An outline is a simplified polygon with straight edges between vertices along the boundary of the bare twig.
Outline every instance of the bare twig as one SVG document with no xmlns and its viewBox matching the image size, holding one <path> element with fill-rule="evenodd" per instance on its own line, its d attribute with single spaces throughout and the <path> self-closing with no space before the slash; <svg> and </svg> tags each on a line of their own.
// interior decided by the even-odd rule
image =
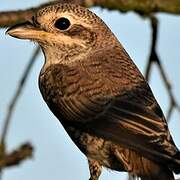
<svg viewBox="0 0 180 180">
<path fill-rule="evenodd" d="M 20 23 L 30 18 L 35 10 L 36 9 L 31 8 L 31 9 L 24 10 L 10 11 L 0 12 L 0 27 L 2 28 L 10 26 L 15 24 Z"/>
<path fill-rule="evenodd" d="M 160 12 L 164 12 L 174 14 L 180 14 L 180 1 L 178 0 L 166 0 L 166 2 L 163 1 L 165 0 L 132 0 L 125 0 L 127 1 L 121 0 L 59 0 L 57 1 L 63 3 L 65 2 L 74 3 L 82 5 L 86 7 L 90 7 L 97 6 L 111 10 L 118 10 L 122 12 L 134 11 L 144 15 L 148 15 L 152 13 Z M 40 6 L 34 8 L 30 8 L 25 10 L 9 11 L 4 12 L 0 12 L 0 27 L 7 27 L 14 24 L 19 23 L 26 20 L 30 18 L 34 12 L 35 12 L 41 7 L 45 5 L 47 5 L 47 3 Z"/>
<path fill-rule="evenodd" d="M 147 80 L 148 81 L 149 81 L 151 68 L 152 68 L 152 64 L 158 59 L 156 52 L 156 48 L 157 36 L 157 29 L 158 21 L 156 17 L 152 15 L 150 17 L 151 21 L 152 33 L 151 38 L 152 36 L 152 41 L 151 45 L 150 54 L 148 61 L 147 67 L 145 73 L 145 77 Z"/>
<path fill-rule="evenodd" d="M 17 102 L 20 95 L 21 94 L 26 81 L 36 59 L 40 51 L 40 49 L 41 48 L 37 47 L 32 56 L 30 59 L 30 60 L 26 67 L 21 79 L 20 80 L 19 84 L 11 101 L 6 115 L 4 121 L 4 126 L 2 132 L 0 146 L 0 151 L 1 149 L 0 156 L 0 179 L 2 179 L 2 168 L 13 165 L 18 164 L 23 160 L 28 157 L 32 155 L 32 147 L 30 144 L 26 144 L 22 145 L 19 149 L 10 154 L 7 154 L 5 148 L 5 141 L 8 130 L 11 120 L 12 115 Z"/>
<path fill-rule="evenodd" d="M 169 120 L 171 115 L 174 108 L 177 108 L 180 113 L 180 106 L 178 104 L 172 91 L 172 87 L 170 81 L 169 81 L 164 69 L 158 56 L 156 49 L 157 40 L 158 22 L 157 18 L 153 15 L 150 16 L 151 21 L 152 33 L 152 41 L 150 55 L 148 61 L 147 67 L 145 72 L 145 76 L 148 81 L 149 81 L 150 76 L 150 72 L 154 63 L 156 63 L 158 67 L 164 83 L 166 87 L 170 100 L 170 106 L 167 115 L 167 120 Z"/>
<path fill-rule="evenodd" d="M 27 158 L 32 156 L 33 148 L 31 145 L 32 144 L 27 143 L 25 144 L 24 144 L 16 150 L 9 154 L 5 154 L 1 159 L 0 157 L 0 169 L 11 166 L 19 164 L 21 161 L 26 159 Z"/>
<path fill-rule="evenodd" d="M 27 65 L 27 67 L 26 67 L 18 86 L 8 108 L 6 116 L 5 115 L 4 126 L 2 132 L 1 140 L 1 144 L 5 144 L 5 140 L 8 130 L 9 125 L 11 120 L 12 115 L 18 99 L 22 91 L 26 81 L 31 69 L 32 69 L 32 67 L 40 51 L 40 49 L 41 48 L 37 47 L 32 56 L 30 59 L 29 63 Z"/>
</svg>

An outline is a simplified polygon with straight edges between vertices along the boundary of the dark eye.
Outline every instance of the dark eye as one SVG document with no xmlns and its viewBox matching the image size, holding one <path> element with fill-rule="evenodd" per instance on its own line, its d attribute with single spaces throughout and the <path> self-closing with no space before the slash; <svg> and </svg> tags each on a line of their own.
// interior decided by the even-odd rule
<svg viewBox="0 0 180 180">
<path fill-rule="evenodd" d="M 60 30 L 64 30 L 68 29 L 70 25 L 71 25 L 69 20 L 67 18 L 61 17 L 63 18 L 59 18 L 55 23 L 55 27 L 59 29 Z"/>
</svg>

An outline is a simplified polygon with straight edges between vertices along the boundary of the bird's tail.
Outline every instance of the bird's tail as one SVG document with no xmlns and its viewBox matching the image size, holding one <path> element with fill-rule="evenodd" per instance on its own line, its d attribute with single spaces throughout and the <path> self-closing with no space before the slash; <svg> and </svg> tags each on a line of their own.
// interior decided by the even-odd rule
<svg viewBox="0 0 180 180">
<path fill-rule="evenodd" d="M 147 172 L 147 176 L 141 176 L 141 180 L 175 180 L 173 173 L 173 172 L 177 174 L 180 174 L 180 152 L 177 152 L 176 155 L 173 156 L 172 160 L 173 161 L 166 164 L 167 165 L 159 164 L 155 164 L 154 162 L 150 161 L 145 161 L 147 165 L 148 163 L 149 168 L 147 169 L 150 171 L 149 175 Z"/>
<path fill-rule="evenodd" d="M 166 164 L 162 164 L 161 162 L 157 163 L 148 159 L 145 157 L 141 156 L 136 152 L 132 150 L 128 149 L 123 149 L 123 152 L 120 148 L 116 151 L 115 152 L 115 156 L 121 161 L 119 162 L 123 162 L 124 167 L 127 172 L 132 176 L 141 178 L 141 180 L 175 180 L 174 177 L 173 173 L 174 169 L 170 167 L 168 163 Z"/>
<path fill-rule="evenodd" d="M 162 167 L 164 168 L 159 168 L 159 171 L 157 173 L 153 174 L 153 172 L 150 176 L 142 177 L 141 176 L 141 180 L 175 180 L 173 173 L 169 168 L 166 168 Z"/>
</svg>

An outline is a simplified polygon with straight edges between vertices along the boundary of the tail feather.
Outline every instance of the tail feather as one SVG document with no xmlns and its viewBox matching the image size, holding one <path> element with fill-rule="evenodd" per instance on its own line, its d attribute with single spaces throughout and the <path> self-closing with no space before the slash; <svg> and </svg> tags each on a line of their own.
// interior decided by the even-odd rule
<svg viewBox="0 0 180 180">
<path fill-rule="evenodd" d="M 119 148 L 119 149 L 114 152 L 115 157 L 121 162 L 123 162 L 124 168 L 131 176 L 133 176 L 141 178 L 141 180 L 174 180 L 173 169 L 169 166 L 168 162 L 167 164 L 164 164 L 160 162 L 158 163 L 148 159 L 147 158 L 140 155 L 136 152 L 132 150 L 128 149 L 123 149 L 123 150 Z"/>
<path fill-rule="evenodd" d="M 152 175 L 146 176 L 141 177 L 141 180 L 175 180 L 173 173 L 170 169 L 162 167 L 162 169 L 160 166 L 159 171 L 160 172 L 153 174 L 154 173 L 150 174 Z"/>
</svg>

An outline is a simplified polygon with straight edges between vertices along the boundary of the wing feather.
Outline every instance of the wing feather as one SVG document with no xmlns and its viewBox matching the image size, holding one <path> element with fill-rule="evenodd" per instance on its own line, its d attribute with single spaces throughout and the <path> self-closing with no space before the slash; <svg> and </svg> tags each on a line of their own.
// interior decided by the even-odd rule
<svg viewBox="0 0 180 180">
<path fill-rule="evenodd" d="M 107 139 L 122 146 L 132 149 L 155 161 L 159 161 L 166 163 L 174 162 L 180 165 L 180 160 L 174 158 L 178 152 L 178 151 L 170 135 L 166 121 L 160 108 L 154 97 L 150 88 L 143 77 L 129 57 L 123 50 L 117 51 L 113 49 L 102 52 L 99 51 L 84 61 L 80 61 L 79 64 L 71 67 L 67 67 L 59 70 L 64 77 L 68 77 L 68 74 L 74 68 L 77 73 L 75 79 L 78 79 L 72 83 L 74 77 L 68 82 L 68 78 L 64 81 L 61 80 L 56 89 L 60 89 L 64 82 L 67 88 L 64 92 L 65 94 L 71 86 L 79 92 L 67 93 L 61 97 L 58 105 L 62 112 L 59 112 L 52 107 L 52 109 L 60 120 L 63 113 L 63 119 L 68 122 L 76 122 L 72 125 L 76 125 L 83 130 L 93 134 Z M 58 76 L 56 71 L 54 79 Z M 92 62 L 98 62 L 95 64 Z"/>
</svg>

